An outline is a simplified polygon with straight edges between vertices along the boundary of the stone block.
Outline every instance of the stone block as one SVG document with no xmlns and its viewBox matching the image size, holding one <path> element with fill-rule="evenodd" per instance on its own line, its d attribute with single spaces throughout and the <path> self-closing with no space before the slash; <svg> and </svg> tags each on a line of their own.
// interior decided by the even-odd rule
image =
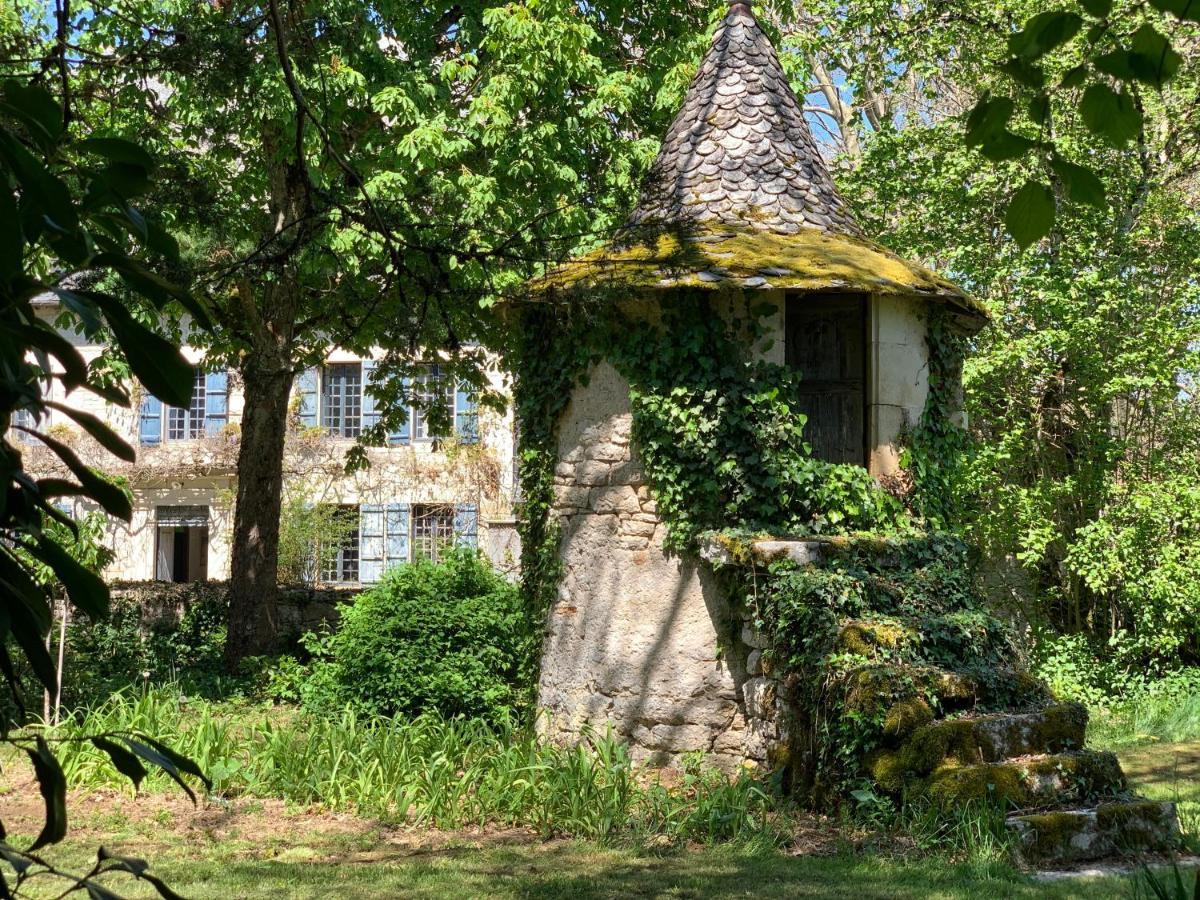
<svg viewBox="0 0 1200 900">
<path fill-rule="evenodd" d="M 592 490 L 590 506 L 597 513 L 611 514 L 632 515 L 641 511 L 634 489 L 626 485 L 616 485 L 603 489 Z"/>
<path fill-rule="evenodd" d="M 629 459 L 628 447 L 609 442 L 603 442 L 591 446 L 586 450 L 587 458 L 611 463 L 624 462 Z"/>
<path fill-rule="evenodd" d="M 588 460 L 577 467 L 575 474 L 575 481 L 582 485 L 596 486 L 608 484 L 613 470 L 610 464 L 596 460 Z"/>
<path fill-rule="evenodd" d="M 763 668 L 762 664 L 763 656 L 763 650 L 759 649 L 752 649 L 748 656 L 746 666 L 746 671 L 749 676 L 759 676 L 763 674 Z"/>
<path fill-rule="evenodd" d="M 773 719 L 775 712 L 776 685 L 773 679 L 762 677 L 748 679 L 743 686 L 743 703 L 747 720 L 760 719 Z"/>
<path fill-rule="evenodd" d="M 748 623 L 743 626 L 741 633 L 741 639 L 743 644 L 753 649 L 766 649 L 771 644 L 766 635 L 754 628 L 751 624 Z"/>
<path fill-rule="evenodd" d="M 644 538 L 653 538 L 658 525 L 654 522 L 649 522 L 639 521 L 635 519 L 622 520 L 621 529 L 621 534 L 626 535 Z"/>
</svg>

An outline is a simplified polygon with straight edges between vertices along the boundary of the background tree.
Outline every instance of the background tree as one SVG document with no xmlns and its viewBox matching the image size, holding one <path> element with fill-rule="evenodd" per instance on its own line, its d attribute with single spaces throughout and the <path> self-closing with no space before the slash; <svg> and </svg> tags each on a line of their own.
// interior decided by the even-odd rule
<svg viewBox="0 0 1200 900">
<path fill-rule="evenodd" d="M 245 390 L 232 557 L 229 663 L 268 648 L 273 638 L 282 468 L 288 397 L 294 376 L 333 343 L 361 351 L 378 344 L 390 349 L 376 392 L 392 410 L 371 437 L 380 438 L 399 411 L 399 373 L 422 353 L 443 352 L 459 363 L 459 376 L 482 387 L 481 354 L 461 351 L 466 341 L 493 339 L 483 310 L 496 295 L 519 284 L 532 267 L 592 243 L 616 221 L 654 152 L 672 102 L 686 83 L 695 45 L 714 10 L 708 2 L 624 0 L 586 4 L 557 0 L 499 6 L 484 2 L 436 5 L 291 2 L 200 4 L 146 1 L 90 5 L 76 41 L 97 64 L 81 66 L 79 91 L 89 97 L 85 120 L 97 127 L 106 120 L 159 136 L 172 176 L 158 199 L 164 221 L 186 233 L 184 266 L 210 302 L 217 324 L 208 349 L 240 371 Z"/>
</svg>

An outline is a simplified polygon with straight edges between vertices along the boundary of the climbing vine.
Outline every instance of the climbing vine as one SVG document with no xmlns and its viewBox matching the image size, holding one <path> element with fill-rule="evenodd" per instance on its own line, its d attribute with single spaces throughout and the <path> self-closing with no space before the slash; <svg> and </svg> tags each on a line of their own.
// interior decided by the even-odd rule
<svg viewBox="0 0 1200 900">
<path fill-rule="evenodd" d="M 934 527 L 950 527 L 960 521 L 962 500 L 958 487 L 962 482 L 960 475 L 970 444 L 969 434 L 959 420 L 962 404 L 960 390 L 962 366 L 968 340 L 953 327 L 950 314 L 943 308 L 934 306 L 928 310 L 926 337 L 928 364 L 928 393 L 919 422 L 909 436 L 901 460 L 902 467 L 911 477 L 913 490 L 907 501 L 914 512 Z"/>
</svg>

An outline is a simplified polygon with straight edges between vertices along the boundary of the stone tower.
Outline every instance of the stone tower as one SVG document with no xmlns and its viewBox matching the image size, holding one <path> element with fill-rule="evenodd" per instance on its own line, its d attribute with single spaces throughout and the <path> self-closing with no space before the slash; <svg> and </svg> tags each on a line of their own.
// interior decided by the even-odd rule
<svg viewBox="0 0 1200 900">
<path fill-rule="evenodd" d="M 616 293 L 626 309 L 640 309 L 649 321 L 666 296 L 705 290 L 731 311 L 771 304 L 768 325 L 776 339 L 762 357 L 803 371 L 808 438 L 818 458 L 859 465 L 882 477 L 898 469 L 897 438 L 920 417 L 927 395 L 926 315 L 937 303 L 965 333 L 976 331 L 987 321 L 980 307 L 955 285 L 867 240 L 831 177 L 770 42 L 744 3 L 733 3 L 717 31 L 649 175 L 636 209 L 611 243 L 547 275 L 531 287 L 542 299 L 563 299 L 600 292 Z M 610 363 L 600 362 L 574 391 L 559 425 L 555 515 L 562 527 L 562 578 L 548 624 L 539 696 L 549 734 L 568 739 L 586 727 L 612 724 L 642 758 L 667 764 L 685 752 L 702 750 L 731 765 L 765 757 L 776 728 L 760 711 L 754 655 L 732 654 L 722 645 L 734 623 L 715 578 L 701 560 L 675 557 L 664 551 L 665 530 L 632 443 L 629 386 Z"/>
</svg>

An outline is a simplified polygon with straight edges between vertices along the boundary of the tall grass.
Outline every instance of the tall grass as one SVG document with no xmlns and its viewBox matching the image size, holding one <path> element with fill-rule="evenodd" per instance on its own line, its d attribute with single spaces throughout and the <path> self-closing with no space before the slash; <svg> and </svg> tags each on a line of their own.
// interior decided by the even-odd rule
<svg viewBox="0 0 1200 900">
<path fill-rule="evenodd" d="M 1093 745 L 1105 747 L 1121 747 L 1156 741 L 1169 743 L 1200 740 L 1200 694 L 1185 695 L 1148 695 L 1107 707 L 1092 710 L 1088 736 Z"/>
<path fill-rule="evenodd" d="M 783 805 L 745 774 L 734 779 L 693 762 L 672 786 L 647 779 L 634 765 L 625 746 L 609 734 L 591 733 L 577 746 L 565 748 L 542 743 L 531 729 L 426 715 L 411 720 L 368 718 L 352 711 L 326 718 L 184 701 L 175 691 L 157 689 L 139 693 L 120 693 L 52 731 L 64 770 L 71 785 L 108 786 L 123 783 L 100 752 L 73 737 L 118 730 L 142 731 L 159 738 L 197 762 L 212 778 L 214 795 L 283 799 L 299 804 L 314 804 L 445 829 L 492 825 L 533 827 L 544 833 L 602 839 L 659 835 L 678 841 L 778 843 L 782 837 L 777 822 Z"/>
</svg>

